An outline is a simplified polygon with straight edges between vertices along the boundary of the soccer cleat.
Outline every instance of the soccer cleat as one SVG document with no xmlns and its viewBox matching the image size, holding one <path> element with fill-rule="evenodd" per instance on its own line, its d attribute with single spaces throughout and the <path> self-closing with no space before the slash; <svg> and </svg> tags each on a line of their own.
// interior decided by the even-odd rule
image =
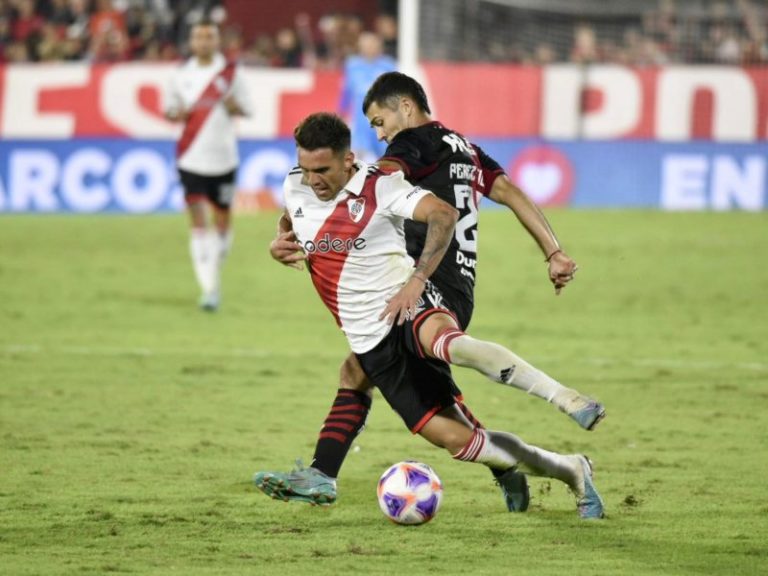
<svg viewBox="0 0 768 576">
<path fill-rule="evenodd" d="M 220 297 L 218 292 L 212 292 L 208 293 L 204 293 L 201 297 L 199 304 L 200 308 L 205 311 L 209 312 L 213 312 L 217 311 L 220 304 Z"/>
<path fill-rule="evenodd" d="M 604 405 L 594 400 L 581 396 L 580 401 L 581 406 L 568 412 L 568 415 L 574 420 L 583 428 L 589 431 L 593 430 L 598 423 L 605 417 L 606 411 Z"/>
<path fill-rule="evenodd" d="M 274 499 L 279 499 L 285 501 L 295 500 L 316 505 L 330 505 L 336 501 L 336 481 L 315 468 L 303 468 L 301 460 L 297 460 L 295 469 L 289 473 L 273 472 L 257 472 L 254 476 L 254 482 L 257 488 Z"/>
<path fill-rule="evenodd" d="M 523 512 L 527 510 L 530 502 L 529 488 L 526 477 L 523 473 L 518 472 L 515 468 L 511 468 L 502 475 L 497 478 L 496 482 L 500 487 L 504 497 L 507 508 L 511 512 Z"/>
<path fill-rule="evenodd" d="M 575 455 L 576 463 L 576 484 L 572 487 L 577 497 L 577 507 L 579 514 L 582 519 L 599 519 L 604 518 L 604 505 L 602 500 L 594 485 L 592 477 L 592 462 L 584 455 Z"/>
</svg>

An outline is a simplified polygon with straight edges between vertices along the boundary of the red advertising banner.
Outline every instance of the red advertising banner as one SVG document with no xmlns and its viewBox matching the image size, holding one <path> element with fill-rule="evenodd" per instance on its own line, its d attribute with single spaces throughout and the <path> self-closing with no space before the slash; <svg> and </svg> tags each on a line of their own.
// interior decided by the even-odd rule
<svg viewBox="0 0 768 576">
<path fill-rule="evenodd" d="M 538 137 L 550 140 L 625 140 L 646 139 L 667 142 L 698 140 L 721 142 L 754 142 L 768 139 L 768 68 L 745 68 L 725 66 L 675 66 L 641 69 L 609 65 L 585 67 L 569 64 L 534 67 L 503 65 L 434 63 L 424 65 L 419 74 L 427 89 L 436 118 L 472 137 Z M 174 65 L 134 63 L 92 66 L 77 64 L 0 65 L 0 139 L 67 139 L 75 137 L 122 137 L 146 139 L 173 139 L 179 129 L 162 119 L 162 91 Z M 239 123 L 242 138 L 260 140 L 290 136 L 296 123 L 310 112 L 337 110 L 341 81 L 340 72 L 254 68 L 244 71 L 255 101 L 256 115 Z"/>
</svg>

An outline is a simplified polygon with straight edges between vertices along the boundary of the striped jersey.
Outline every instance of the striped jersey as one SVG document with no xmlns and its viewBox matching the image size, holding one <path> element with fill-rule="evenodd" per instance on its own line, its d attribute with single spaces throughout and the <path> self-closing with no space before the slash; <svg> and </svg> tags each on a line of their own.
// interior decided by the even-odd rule
<svg viewBox="0 0 768 576">
<path fill-rule="evenodd" d="M 336 198 L 328 201 L 319 200 L 309 185 L 302 183 L 302 171 L 297 168 L 291 171 L 284 182 L 285 207 L 298 240 L 307 256 L 307 264 L 316 290 L 346 336 L 353 352 L 364 353 L 375 347 L 389 332 L 390 326 L 378 318 L 386 306 L 387 300 L 396 294 L 413 272 L 414 260 L 407 254 L 404 233 L 404 220 L 412 217 L 417 203 L 430 192 L 407 183 L 401 171 L 385 173 L 376 166 L 356 161 L 357 171 Z"/>
<path fill-rule="evenodd" d="M 177 167 L 199 175 L 212 176 L 224 174 L 236 168 L 239 162 L 234 119 L 226 110 L 222 101 L 231 94 L 246 115 L 251 115 L 253 108 L 241 70 L 232 63 L 228 63 L 223 55 L 218 52 L 209 65 L 201 66 L 196 57 L 190 58 L 174 72 L 164 96 L 164 111 L 169 112 L 184 110 L 190 112 L 177 148 Z"/>
</svg>

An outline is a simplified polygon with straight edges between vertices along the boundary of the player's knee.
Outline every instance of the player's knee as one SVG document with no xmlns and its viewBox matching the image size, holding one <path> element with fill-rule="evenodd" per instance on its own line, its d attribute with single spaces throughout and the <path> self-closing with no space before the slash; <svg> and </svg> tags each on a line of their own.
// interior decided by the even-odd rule
<svg viewBox="0 0 768 576">
<path fill-rule="evenodd" d="M 344 361 L 340 369 L 340 376 L 339 387 L 343 389 L 349 389 L 367 393 L 371 395 L 372 391 L 372 387 L 365 374 L 354 356 L 350 355 Z"/>
<path fill-rule="evenodd" d="M 449 347 L 452 341 L 458 337 L 464 336 L 466 333 L 455 327 L 447 327 L 436 333 L 431 343 L 431 356 L 447 363 L 451 363 L 451 357 L 449 351 Z"/>
<path fill-rule="evenodd" d="M 458 453 L 465 447 L 472 437 L 474 429 L 465 419 L 458 420 L 441 417 L 434 417 L 418 432 L 426 439 L 436 446 L 446 449 L 452 455 Z"/>
</svg>

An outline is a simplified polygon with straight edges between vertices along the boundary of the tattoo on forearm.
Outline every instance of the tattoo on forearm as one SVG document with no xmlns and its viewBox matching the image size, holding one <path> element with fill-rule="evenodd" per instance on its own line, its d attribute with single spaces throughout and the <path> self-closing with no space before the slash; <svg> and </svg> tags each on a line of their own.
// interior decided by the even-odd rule
<svg viewBox="0 0 768 576">
<path fill-rule="evenodd" d="M 440 213 L 433 213 L 428 220 L 428 224 L 427 233 L 424 246 L 417 265 L 415 271 L 427 278 L 436 270 L 438 266 L 449 246 L 452 238 L 455 225 L 455 220 L 446 214 Z"/>
</svg>

